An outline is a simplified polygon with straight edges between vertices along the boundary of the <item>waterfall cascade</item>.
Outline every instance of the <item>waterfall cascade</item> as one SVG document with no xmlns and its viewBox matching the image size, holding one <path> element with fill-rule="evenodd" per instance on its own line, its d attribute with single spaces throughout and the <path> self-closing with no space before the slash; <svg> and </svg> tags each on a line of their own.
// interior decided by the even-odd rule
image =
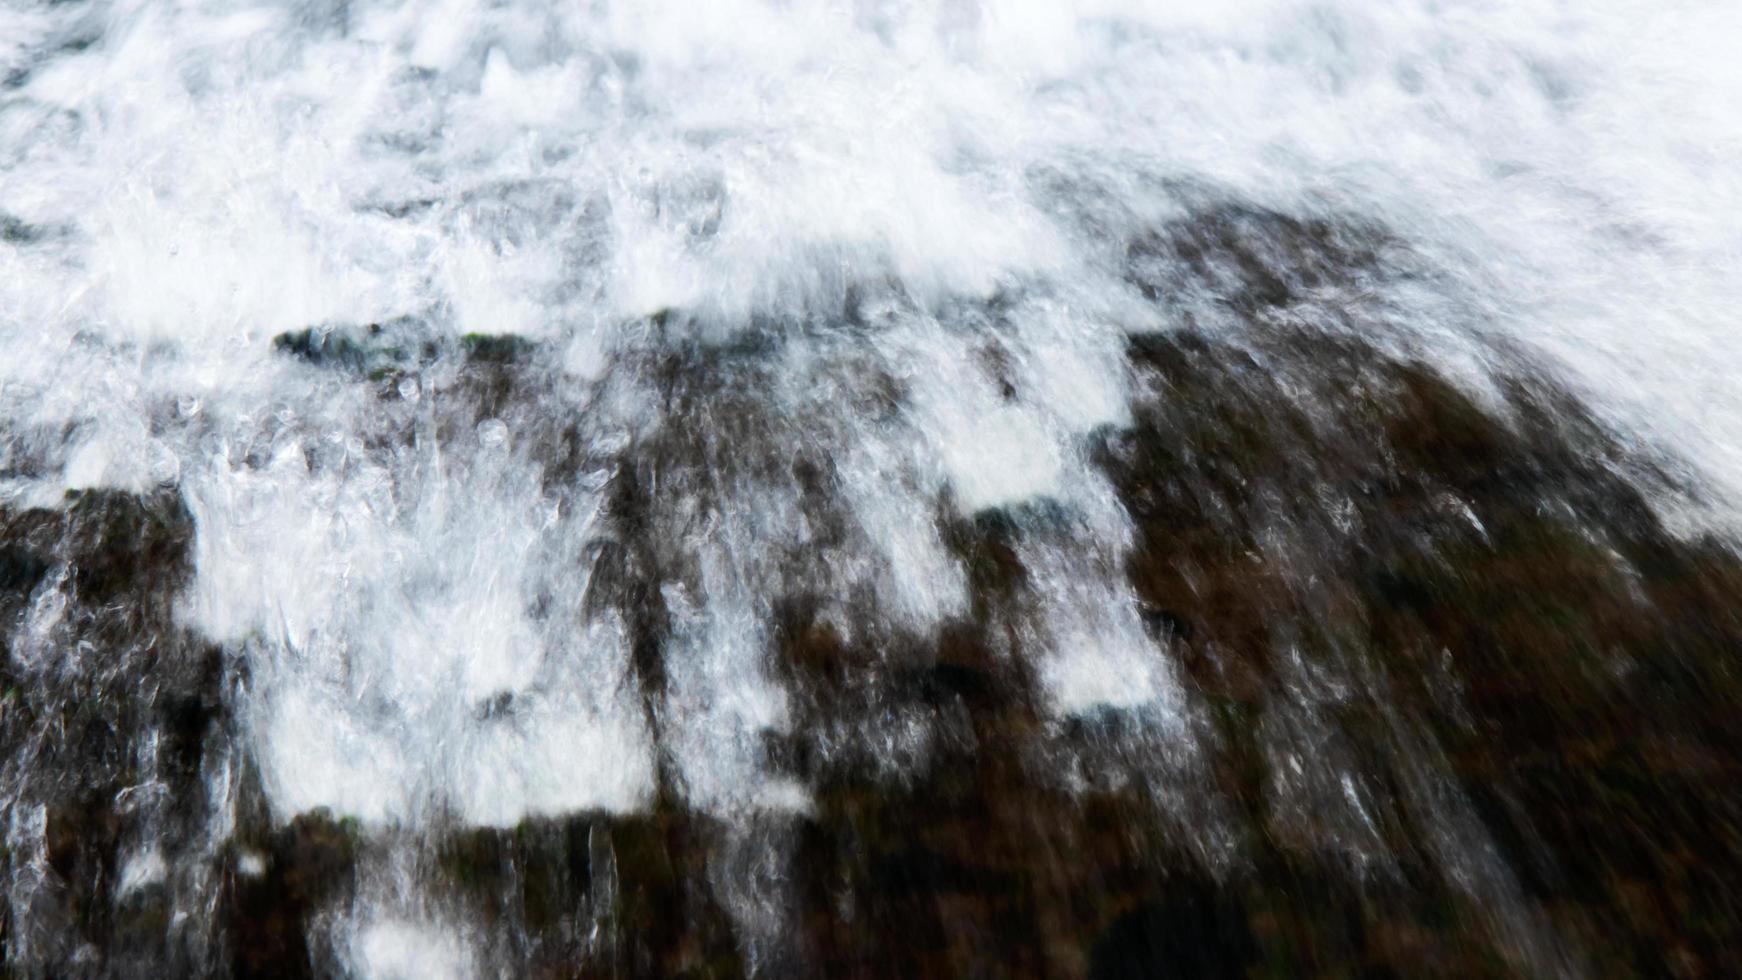
<svg viewBox="0 0 1742 980">
<path fill-rule="evenodd" d="M 592 976 L 1721 975 L 1742 970 L 1742 556 L 1735 550 L 1742 433 L 1733 312 L 1742 305 L 1741 75 L 1729 56 L 1742 11 L 1721 3 L 1284 2 L 290 0 L 0 0 L 0 926 L 7 972 L 22 976 Z"/>
</svg>

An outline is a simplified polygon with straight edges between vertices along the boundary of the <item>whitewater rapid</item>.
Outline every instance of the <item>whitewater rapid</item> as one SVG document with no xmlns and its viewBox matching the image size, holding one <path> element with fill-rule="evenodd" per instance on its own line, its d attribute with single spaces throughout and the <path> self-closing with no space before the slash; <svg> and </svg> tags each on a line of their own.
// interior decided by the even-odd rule
<svg viewBox="0 0 1742 980">
<path fill-rule="evenodd" d="M 718 2 L 3 2 L 0 20 L 0 504 L 58 508 L 69 490 L 177 488 L 193 521 L 192 572 L 174 621 L 229 657 L 238 740 L 206 767 L 208 847 L 220 849 L 251 770 L 277 823 L 323 808 L 382 840 L 578 813 L 636 814 L 670 793 L 750 839 L 810 811 L 811 787 L 771 763 L 764 744 L 800 725 L 788 678 L 769 662 L 780 598 L 800 583 L 832 598 L 818 616 L 845 638 L 931 638 L 972 611 L 973 589 L 938 516 L 1056 508 L 1015 546 L 1037 600 L 1004 628 L 1026 650 L 1054 723 L 1114 713 L 1132 720 L 1140 761 L 1087 761 L 1060 779 L 1093 782 L 1122 765 L 1190 785 L 1204 721 L 1121 569 L 1133 524 L 1086 448 L 1093 434 L 1131 425 L 1126 338 L 1143 331 L 1234 329 L 1214 281 L 1151 302 L 1131 281 L 1132 242 L 1215 201 L 1378 229 L 1387 269 L 1289 307 L 1309 326 L 1321 299 L 1378 348 L 1428 360 L 1489 405 L 1495 349 L 1525 350 L 1689 491 L 1654 501 L 1680 528 L 1730 528 L 1742 476 L 1742 368 L 1732 320 L 1742 304 L 1742 127 L 1741 8 L 1721 3 L 1032 2 L 1025 0 Z M 356 900 L 325 926 L 348 969 L 382 977 L 488 972 L 475 935 L 404 855 L 375 861 Z M 892 712 L 821 740 L 896 777 L 923 767 L 939 723 Z M 655 575 L 663 667 L 651 701 L 635 644 L 646 603 L 615 567 Z M 494 388 L 450 356 L 495 338 L 528 346 L 531 368 Z M 374 345 L 351 370 L 285 352 L 309 329 Z M 629 556 L 607 510 L 632 480 L 654 550 Z M 730 901 L 748 949 L 783 927 L 754 894 Z M 123 891 L 170 876 L 159 853 L 142 844 L 119 877 Z M 829 460 L 832 497 L 821 505 L 802 467 L 763 461 Z M 52 630 L 52 598 L 38 598 L 25 630 Z M 765 353 L 698 365 L 696 348 Z M 1345 846 L 1371 860 L 1382 850 L 1348 828 Z"/>
</svg>

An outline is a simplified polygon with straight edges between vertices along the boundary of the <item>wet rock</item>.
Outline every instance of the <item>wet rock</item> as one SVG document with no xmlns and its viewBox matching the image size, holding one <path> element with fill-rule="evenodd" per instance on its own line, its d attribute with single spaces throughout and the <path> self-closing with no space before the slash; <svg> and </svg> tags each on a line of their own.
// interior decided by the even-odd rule
<svg viewBox="0 0 1742 980">
<path fill-rule="evenodd" d="M 1232 905 L 1228 896 L 1211 882 L 1175 877 L 1164 882 L 1161 896 L 1123 915 L 1097 939 L 1090 955 L 1088 976 L 1094 980 L 1130 980 L 1168 975 L 1200 977 L 1245 977 L 1251 968 L 1256 952 L 1244 909 Z"/>
<path fill-rule="evenodd" d="M 9 213 L 0 212 L 0 241 L 23 245 L 36 243 L 46 236 L 46 231 Z"/>
<path fill-rule="evenodd" d="M 235 976 L 268 978 L 314 977 L 323 973 L 310 942 L 313 915 L 355 887 L 354 872 L 361 843 L 356 822 L 337 819 L 323 810 L 296 816 L 286 825 L 267 832 L 262 840 L 234 840 L 227 855 L 221 904 L 231 956 L 228 972 Z M 244 865 L 251 861 L 262 863 L 258 869 Z"/>
<path fill-rule="evenodd" d="M 1128 276 L 1146 298 L 1184 305 L 1206 298 L 1247 316 L 1289 305 L 1326 288 L 1350 289 L 1396 273 L 1396 264 L 1383 262 L 1397 246 L 1383 230 L 1349 221 L 1303 218 L 1231 201 L 1204 201 L 1183 218 L 1135 239 L 1127 248 Z"/>
<path fill-rule="evenodd" d="M 402 316 L 383 322 L 363 324 L 327 324 L 279 334 L 272 339 L 274 350 L 314 365 L 378 379 L 434 358 L 440 349 L 421 329 L 421 321 L 414 317 Z"/>
<path fill-rule="evenodd" d="M 1522 894 L 1510 917 L 1537 916 L 1555 942 L 1654 970 L 1671 943 L 1683 962 L 1724 969 L 1736 923 L 1695 916 L 1678 925 L 1637 911 L 1629 889 L 1672 907 L 1715 894 L 1715 879 L 1741 872 L 1729 794 L 1697 794 L 1739 759 L 1734 666 L 1738 621 L 1728 601 L 1742 567 L 1728 546 L 1673 538 L 1623 473 L 1642 473 L 1570 398 L 1525 372 L 1507 382 L 1505 415 L 1483 408 L 1422 364 L 1399 361 L 1349 336 L 1270 333 L 1220 339 L 1187 333 L 1133 338 L 1131 359 L 1154 395 L 1139 404 L 1134 428 L 1111 436 L 1101 458 L 1134 519 L 1140 540 L 1127 569 L 1150 608 L 1165 609 L 1194 684 L 1216 705 L 1224 783 L 1297 864 L 1317 831 L 1293 840 L 1292 817 L 1276 824 L 1275 767 L 1289 765 L 1246 736 L 1295 702 L 1312 677 L 1341 676 L 1334 725 L 1354 772 L 1383 776 L 1378 829 L 1411 886 L 1396 907 L 1421 909 L 1405 930 L 1363 900 L 1346 956 L 1408 972 L 1442 972 L 1486 945 L 1502 973 L 1545 961 L 1471 906 L 1479 894 Z M 1485 892 L 1450 888 L 1428 801 L 1410 802 L 1423 761 L 1399 727 L 1419 726 L 1446 751 L 1444 776 L 1467 792 L 1472 820 L 1506 858 Z M 1642 745 L 1675 745 L 1670 758 L 1700 759 L 1700 776 L 1625 761 Z M 1291 902 L 1266 914 L 1311 922 L 1314 912 Z M 1426 917 L 1437 893 L 1456 911 L 1445 918 Z M 1281 879 L 1262 886 L 1272 897 L 1289 894 Z M 1358 900 L 1362 888 L 1353 882 L 1335 888 Z"/>
<path fill-rule="evenodd" d="M 535 346 L 527 339 L 513 334 L 493 335 L 489 334 L 469 333 L 461 337 L 461 346 L 469 360 L 480 362 L 511 363 L 525 357 Z"/>
<path fill-rule="evenodd" d="M 41 580 L 49 566 L 44 558 L 26 549 L 8 546 L 0 549 L 0 589 L 28 595 Z"/>
<path fill-rule="evenodd" d="M 443 878 L 463 896 L 470 917 L 495 937 L 491 953 L 501 960 L 520 964 L 524 973 L 540 976 L 623 975 L 727 978 L 745 975 L 737 939 L 725 914 L 706 885 L 714 832 L 696 818 L 662 805 L 653 814 L 632 816 L 580 815 L 557 819 L 531 818 L 510 829 L 466 829 L 445 834 L 436 847 Z"/>
<path fill-rule="evenodd" d="M 7 697 L 0 715 L 0 739 L 9 749 L 2 774 L 13 796 L 5 804 L 9 821 L 22 830 L 40 815 L 40 837 L 23 830 L 3 854 L 13 911 L 6 934 L 7 963 L 21 971 L 57 975 L 98 970 L 108 976 L 144 976 L 195 971 L 207 960 L 203 933 L 171 927 L 171 907 L 197 894 L 205 810 L 200 776 L 206 739 L 220 712 L 218 653 L 185 633 L 174 621 L 174 597 L 190 573 L 191 519 L 173 491 L 139 496 L 107 490 L 70 494 L 63 508 L 0 513 L 9 588 L 0 592 L 0 614 L 8 634 Z M 47 876 L 39 882 L 27 869 L 37 860 Z"/>
<path fill-rule="evenodd" d="M 364 828 L 322 812 L 275 820 L 252 774 L 239 778 L 231 839 L 201 852 L 201 767 L 214 740 L 242 744 L 220 696 L 236 667 L 175 628 L 174 594 L 189 573 L 190 519 L 174 495 L 81 494 L 63 510 L 4 514 L 0 610 L 15 627 L 53 589 L 68 603 L 53 644 L 9 650 L 0 732 L 70 778 L 25 783 L 45 814 L 38 852 L 6 855 L 9 872 L 38 859 L 54 878 L 8 925 L 9 953 L 25 972 L 70 973 L 91 962 L 144 971 L 301 977 L 335 970 L 322 922 L 351 908 L 373 855 L 398 847 L 449 913 L 476 927 L 485 961 L 542 976 L 997 976 L 1730 974 L 1738 971 L 1742 811 L 1729 788 L 1742 773 L 1742 563 L 1728 542 L 1670 535 L 1646 494 L 1675 488 L 1521 356 L 1495 351 L 1498 395 L 1484 402 L 1433 369 L 1351 330 L 1305 327 L 1280 315 L 1401 273 L 1380 230 L 1219 205 L 1132 245 L 1130 276 L 1151 297 L 1217 311 L 1241 329 L 1144 333 L 1130 338 L 1131 424 L 1099 430 L 1082 445 L 1130 520 L 1131 548 L 1115 553 L 1156 649 L 1184 680 L 1179 718 L 1164 726 L 1134 708 L 1054 716 L 1035 680 L 1043 573 L 1034 548 L 1082 545 L 1078 515 L 1049 500 L 957 514 L 947 496 L 921 509 L 967 599 L 914 629 L 880 609 L 880 557 L 849 503 L 848 427 L 902 424 L 903 383 L 867 354 L 809 412 L 773 398 L 799 327 L 760 323 L 726 343 L 698 340 L 680 312 L 648 319 L 645 349 L 614 360 L 588 398 L 633 398 L 661 424 L 606 440 L 562 394 L 530 345 L 515 337 L 466 337 L 456 353 L 390 346 L 387 329 L 338 328 L 281 337 L 285 354 L 357 374 L 426 357 L 441 360 L 436 438 L 501 448 L 546 464 L 542 488 L 565 505 L 598 490 L 598 535 L 576 558 L 581 617 L 622 623 L 632 650 L 627 681 L 656 743 L 658 791 L 646 814 L 533 817 L 512 828 Z M 803 804 L 772 816 L 689 800 L 675 700 L 710 644 L 678 642 L 704 618 L 697 596 L 734 597 L 759 631 L 727 673 L 768 673 L 791 723 L 709 729 L 750 772 L 802 786 Z M 147 837 L 166 846 L 166 880 L 120 896 L 127 856 Z M 899 284 L 849 292 L 850 330 L 874 333 Z M 172 933 L 167 910 L 215 907 L 209 940 Z M 471 706 L 477 721 L 515 725 L 521 701 L 506 690 Z M 984 366 L 1014 398 L 1013 363 L 989 346 Z M 15 935 L 52 938 L 21 954 Z"/>
</svg>

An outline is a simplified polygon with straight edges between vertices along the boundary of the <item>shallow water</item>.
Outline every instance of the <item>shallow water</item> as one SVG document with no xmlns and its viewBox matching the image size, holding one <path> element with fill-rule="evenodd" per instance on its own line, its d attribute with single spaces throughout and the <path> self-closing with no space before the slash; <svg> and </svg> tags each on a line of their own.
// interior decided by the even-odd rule
<svg viewBox="0 0 1742 980">
<path fill-rule="evenodd" d="M 5 619 L 5 953 L 20 975 L 793 975 L 1275 973 L 1720 974 L 1739 965 L 1736 717 L 1742 409 L 1732 337 L 1742 239 L 1742 77 L 1729 54 L 1742 14 L 1722 4 L 800 2 L 4 3 L 0 25 L 0 606 Z"/>
</svg>

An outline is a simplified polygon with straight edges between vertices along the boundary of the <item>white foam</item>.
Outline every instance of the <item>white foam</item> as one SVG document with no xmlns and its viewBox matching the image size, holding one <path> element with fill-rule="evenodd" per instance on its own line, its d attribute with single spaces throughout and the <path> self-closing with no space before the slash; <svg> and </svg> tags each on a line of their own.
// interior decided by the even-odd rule
<svg viewBox="0 0 1742 980">
<path fill-rule="evenodd" d="M 1384 215 L 1403 230 L 1460 250 L 1504 289 L 1491 312 L 1505 328 L 1566 358 L 1617 413 L 1689 448 L 1716 477 L 1742 481 L 1742 413 L 1730 407 L 1724 341 L 1738 286 L 1727 272 L 1741 233 L 1732 219 L 1742 183 L 1725 165 L 1742 132 L 1728 106 L 1742 84 L 1719 41 L 1737 28 L 1736 12 L 1611 1 L 1568 13 L 1550 4 L 1196 4 L 987 2 L 963 5 L 710 4 L 500 5 L 450 2 L 351 4 L 345 33 L 297 24 L 275 6 L 117 4 L 103 14 L 8 11 L 5 63 L 23 66 L 83 22 L 106 29 L 95 47 L 33 65 L 10 112 L 77 112 L 77 127 L 36 129 L 10 170 L 8 209 L 79 232 L 68 277 L 27 276 L 1 288 L 21 312 L 58 296 L 48 332 L 100 327 L 112 336 L 183 341 L 189 353 L 251 363 L 271 333 L 332 318 L 370 318 L 436 302 L 453 303 L 457 330 L 543 332 L 568 311 L 575 253 L 562 230 L 500 248 L 436 207 L 426 218 L 395 222 L 354 206 L 373 193 L 456 195 L 501 178 L 553 179 L 608 202 L 608 226 L 580 233 L 598 253 L 598 303 L 626 313 L 694 303 L 727 311 L 795 299 L 830 280 L 835 261 L 897 273 L 921 292 L 983 293 L 1016 276 L 1063 273 L 1105 290 L 1107 274 L 1036 204 L 1034 168 L 1123 176 L 1119 190 L 1135 218 L 1159 208 L 1141 171 L 1212 179 L 1280 202 L 1327 199 Z M 694 212 L 670 193 L 697 181 L 718 189 Z M 1014 420 L 994 420 L 992 439 L 1019 439 Z M 698 236 L 701 212 L 720 217 Z"/>
<path fill-rule="evenodd" d="M 478 438 L 478 458 L 373 456 L 343 432 L 329 433 L 318 445 L 280 431 L 280 447 L 262 470 L 217 459 L 189 503 L 200 529 L 196 555 L 200 574 L 190 600 L 190 615 L 209 635 L 249 648 L 263 768 L 275 803 L 286 815 L 322 806 L 370 821 L 418 821 L 430 806 L 445 803 L 474 823 L 508 826 L 525 815 L 637 808 L 651 793 L 652 769 L 640 712 L 626 684 L 628 645 L 619 623 L 599 618 L 577 635 L 566 616 L 577 615 L 581 596 L 571 588 L 541 622 L 528 614 L 544 568 L 532 560 L 543 536 L 557 531 L 558 508 L 536 488 L 535 471 L 514 468 L 505 432 Z M 246 443 L 263 437 L 248 419 L 231 436 Z M 417 483 L 433 470 L 455 482 Z M 280 426 L 296 414 L 282 409 L 268 416 Z"/>
<path fill-rule="evenodd" d="M 144 889 L 163 883 L 167 874 L 167 865 L 159 849 L 152 845 L 128 856 L 121 868 L 116 888 L 116 898 L 123 900 Z"/>
<path fill-rule="evenodd" d="M 718 543 L 704 542 L 703 606 L 681 588 L 669 587 L 664 598 L 675 622 L 664 660 L 669 685 L 667 742 L 681 769 L 684 791 L 693 804 L 726 817 L 750 815 L 763 811 L 792 812 L 808 809 L 809 795 L 802 787 L 764 770 L 762 738 L 791 731 L 790 711 L 785 691 L 768 675 L 766 637 L 743 598 L 744 585 L 725 567 L 735 558 Z"/>
<path fill-rule="evenodd" d="M 438 923 L 395 918 L 381 918 L 367 923 L 356 929 L 348 948 L 348 968 L 360 980 L 459 980 L 477 975 L 477 967 L 463 938 L 450 928 Z"/>
</svg>

